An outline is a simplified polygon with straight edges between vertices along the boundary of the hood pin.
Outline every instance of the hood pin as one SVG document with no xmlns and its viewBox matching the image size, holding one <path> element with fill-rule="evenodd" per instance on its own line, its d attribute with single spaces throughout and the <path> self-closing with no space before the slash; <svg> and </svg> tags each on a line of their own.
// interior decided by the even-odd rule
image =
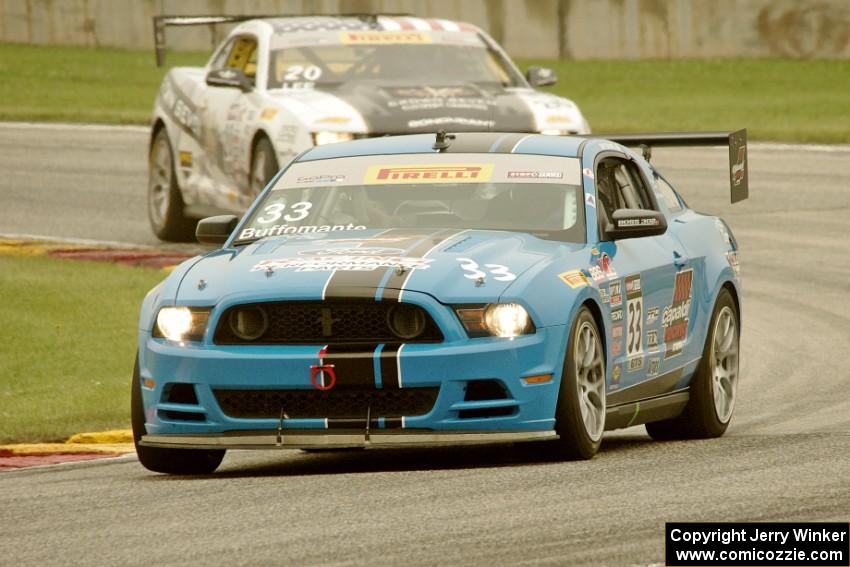
<svg viewBox="0 0 850 567">
<path fill-rule="evenodd" d="M 407 270 L 406 269 L 403 265 L 398 265 L 395 270 L 396 276 L 400 276 L 404 275 Z"/>
<path fill-rule="evenodd" d="M 203 279 L 201 279 L 198 281 L 197 288 L 199 290 L 204 290 L 207 286 L 207 281 Z"/>
<path fill-rule="evenodd" d="M 265 273 L 267 277 L 270 277 L 274 274 L 274 270 L 272 266 L 267 266 L 265 270 Z"/>
<path fill-rule="evenodd" d="M 480 287 L 486 284 L 484 276 L 480 276 L 474 280 L 474 283 L 476 287 Z"/>
</svg>

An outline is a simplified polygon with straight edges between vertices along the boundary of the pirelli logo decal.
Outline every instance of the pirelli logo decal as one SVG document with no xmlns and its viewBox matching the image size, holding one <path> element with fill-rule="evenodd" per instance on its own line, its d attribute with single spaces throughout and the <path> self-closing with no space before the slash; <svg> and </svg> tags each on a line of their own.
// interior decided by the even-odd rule
<svg viewBox="0 0 850 567">
<path fill-rule="evenodd" d="M 489 181 L 492 176 L 494 164 L 416 164 L 384 165 L 370 166 L 363 182 L 369 184 L 397 184 L 420 183 L 450 183 L 483 182 Z"/>
<path fill-rule="evenodd" d="M 423 44 L 432 43 L 432 39 L 431 34 L 417 31 L 345 31 L 340 34 L 340 41 L 345 44 Z"/>
</svg>

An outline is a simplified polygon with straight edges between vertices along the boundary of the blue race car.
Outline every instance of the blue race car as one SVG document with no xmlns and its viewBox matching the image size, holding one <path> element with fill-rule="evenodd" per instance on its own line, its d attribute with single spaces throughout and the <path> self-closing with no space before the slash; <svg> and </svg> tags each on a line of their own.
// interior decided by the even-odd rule
<svg viewBox="0 0 850 567">
<path fill-rule="evenodd" d="M 725 221 L 693 211 L 647 160 L 652 146 L 728 145 L 732 202 L 747 198 L 746 131 L 732 133 L 628 135 L 605 139 L 504 133 L 426 134 L 371 139 L 312 148 L 298 156 L 271 181 L 242 219 L 224 215 L 199 222 L 197 239 L 222 246 L 183 263 L 145 297 L 141 311 L 138 353 L 132 387 L 132 423 L 139 460 L 149 470 L 179 474 L 212 473 L 228 449 L 383 447 L 423 444 L 541 441 L 540 450 L 566 458 L 590 459 L 598 450 L 604 431 L 643 423 L 655 439 L 721 436 L 732 418 L 739 371 L 740 298 L 737 243 Z"/>
</svg>

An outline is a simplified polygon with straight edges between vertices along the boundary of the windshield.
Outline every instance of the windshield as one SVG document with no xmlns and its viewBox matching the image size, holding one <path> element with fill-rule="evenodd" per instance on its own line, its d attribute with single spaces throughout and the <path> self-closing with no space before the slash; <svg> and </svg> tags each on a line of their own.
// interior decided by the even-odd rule
<svg viewBox="0 0 850 567">
<path fill-rule="evenodd" d="M 417 86 L 422 84 L 423 70 L 427 70 L 427 82 L 432 85 L 448 85 L 460 83 L 473 83 L 482 85 L 521 86 L 521 80 L 499 54 L 482 45 L 478 46 L 435 44 L 336 44 L 330 45 L 293 47 L 271 51 L 268 89 L 288 89 L 286 90 L 334 86 L 352 81 L 375 80 L 402 86 Z"/>
<path fill-rule="evenodd" d="M 290 166 L 272 189 L 265 193 L 239 231 L 235 243 L 239 244 L 266 237 L 393 228 L 464 229 L 505 230 L 527 232 L 546 239 L 574 242 L 585 242 L 584 205 L 578 161 L 574 158 L 501 154 L 453 154 L 450 162 L 439 154 L 419 155 L 366 156 L 299 162 Z"/>
</svg>

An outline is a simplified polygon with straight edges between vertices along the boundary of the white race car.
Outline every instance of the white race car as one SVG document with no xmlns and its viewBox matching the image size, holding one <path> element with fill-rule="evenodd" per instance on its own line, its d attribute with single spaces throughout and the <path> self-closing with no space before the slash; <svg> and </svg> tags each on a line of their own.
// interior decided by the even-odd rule
<svg viewBox="0 0 850 567">
<path fill-rule="evenodd" d="M 148 210 L 153 231 L 161 240 L 192 240 L 197 219 L 216 214 L 243 212 L 282 165 L 311 146 L 358 138 L 442 130 L 521 132 L 552 134 L 587 134 L 591 129 L 577 106 L 569 100 L 531 88 L 554 84 L 557 76 L 549 69 L 531 66 L 523 76 L 494 39 L 473 25 L 445 20 L 397 16 L 368 15 L 354 16 L 264 17 L 156 17 L 154 21 L 158 63 L 163 63 L 165 26 L 240 22 L 215 51 L 205 67 L 173 67 L 164 78 L 154 106 L 149 158 Z"/>
</svg>

